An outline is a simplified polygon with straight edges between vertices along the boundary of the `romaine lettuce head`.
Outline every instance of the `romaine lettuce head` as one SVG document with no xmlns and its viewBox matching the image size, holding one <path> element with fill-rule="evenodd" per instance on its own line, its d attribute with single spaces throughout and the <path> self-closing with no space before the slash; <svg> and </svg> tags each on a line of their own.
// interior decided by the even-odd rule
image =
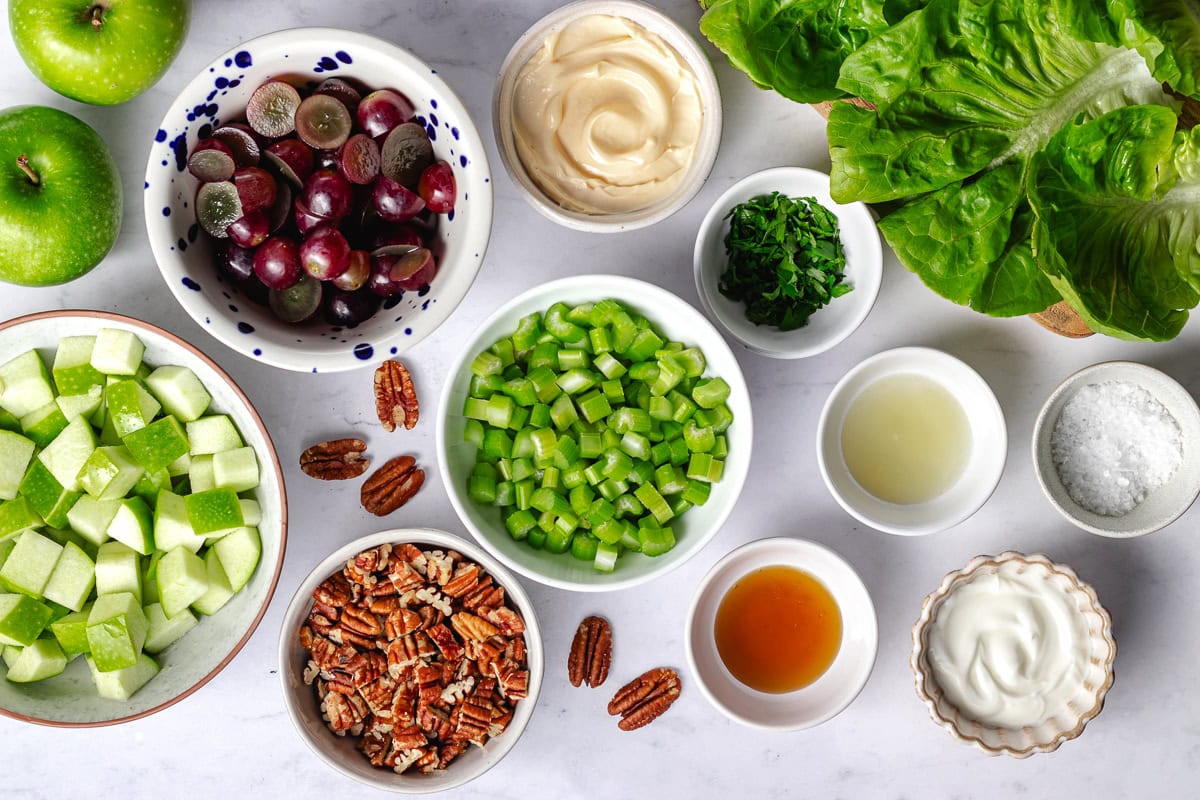
<svg viewBox="0 0 1200 800">
<path fill-rule="evenodd" d="M 1170 109 L 1158 106 L 1137 106 L 1117 110 L 1095 120 L 1079 120 L 1061 130 L 1031 162 L 1028 196 L 1035 214 L 1033 245 L 1038 264 L 1061 295 L 1093 330 L 1120 338 L 1159 341 L 1175 337 L 1200 299 L 1200 131 L 1177 131 L 1177 117 Z"/>
<path fill-rule="evenodd" d="M 1200 100 L 1200 0 L 1142 0 L 1141 22 L 1161 42 L 1161 51 L 1152 58 L 1155 77 L 1167 83 L 1178 93 Z"/>
</svg>

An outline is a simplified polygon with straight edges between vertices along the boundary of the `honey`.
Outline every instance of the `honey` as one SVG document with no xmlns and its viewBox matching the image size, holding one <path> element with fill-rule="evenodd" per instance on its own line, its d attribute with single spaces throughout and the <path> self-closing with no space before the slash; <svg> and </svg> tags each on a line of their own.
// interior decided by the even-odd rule
<svg viewBox="0 0 1200 800">
<path fill-rule="evenodd" d="M 727 669 L 738 681 L 755 690 L 770 693 L 783 693 L 796 690 L 815 682 L 833 663 L 842 641 L 842 620 L 840 610 L 828 589 L 807 572 L 788 566 L 777 565 L 761 568 L 743 576 L 724 595 L 717 610 L 714 631 L 718 652 Z"/>
</svg>

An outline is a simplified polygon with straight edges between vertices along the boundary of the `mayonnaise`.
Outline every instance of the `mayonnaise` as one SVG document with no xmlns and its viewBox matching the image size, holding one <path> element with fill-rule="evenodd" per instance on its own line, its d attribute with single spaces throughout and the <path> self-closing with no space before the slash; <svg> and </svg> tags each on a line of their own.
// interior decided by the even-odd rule
<svg viewBox="0 0 1200 800">
<path fill-rule="evenodd" d="M 1062 713 L 1079 689 L 1091 656 L 1087 622 L 1069 595 L 1045 578 L 1045 572 L 1035 568 L 1019 572 L 1007 570 L 978 576 L 950 592 L 941 603 L 930 632 L 928 657 L 936 680 L 950 702 L 964 714 L 981 723 L 1014 728 L 1039 724 Z"/>
<path fill-rule="evenodd" d="M 694 158 L 703 119 L 703 108 L 695 74 L 683 58 L 660 36 L 625 18 L 607 15 L 592 15 L 577 19 L 547 37 L 539 51 L 521 68 L 514 86 L 512 126 L 517 153 L 529 176 L 554 202 L 569 210 L 593 214 L 629 212 L 649 207 L 668 195 L 680 184 Z"/>
</svg>

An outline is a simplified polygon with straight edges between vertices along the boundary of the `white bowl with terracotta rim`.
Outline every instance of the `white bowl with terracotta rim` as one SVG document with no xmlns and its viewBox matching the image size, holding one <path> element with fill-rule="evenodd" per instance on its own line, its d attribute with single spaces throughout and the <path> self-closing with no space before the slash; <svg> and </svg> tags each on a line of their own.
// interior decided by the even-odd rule
<svg viewBox="0 0 1200 800">
<path fill-rule="evenodd" d="M 1033 430 L 1031 450 L 1035 472 L 1043 492 L 1054 508 L 1074 525 L 1091 533 L 1112 538 L 1132 538 L 1148 534 L 1167 526 L 1185 513 L 1200 493 L 1200 409 L 1189 391 L 1162 371 L 1137 362 L 1109 361 L 1088 366 L 1067 377 L 1049 396 L 1039 413 Z M 1144 500 L 1127 513 L 1119 516 L 1108 516 L 1095 513 L 1076 502 L 1065 487 L 1054 462 L 1052 451 L 1053 432 L 1064 407 L 1082 387 L 1108 381 L 1128 382 L 1143 388 L 1159 402 L 1179 425 L 1182 445 L 1182 461 L 1173 476 L 1163 485 L 1149 493 Z"/>
<path fill-rule="evenodd" d="M 212 679 L 236 656 L 254 632 L 270 604 L 283 565 L 287 526 L 286 493 L 281 466 L 268 431 L 249 399 L 225 371 L 193 345 L 155 325 L 117 314 L 86 310 L 61 310 L 28 315 L 0 324 L 0 364 L 32 348 L 38 349 L 49 367 L 59 340 L 64 336 L 93 335 L 102 327 L 131 331 L 145 344 L 144 362 L 152 366 L 172 364 L 188 367 L 199 377 L 212 397 L 211 411 L 230 415 L 247 445 L 255 447 L 261 472 L 260 486 L 253 492 L 262 509 L 263 520 L 259 527 L 262 544 L 261 560 L 250 582 L 212 617 L 201 617 L 199 625 L 155 658 L 162 670 L 126 702 L 99 698 L 84 659 L 76 658 L 61 675 L 37 683 L 17 684 L 0 679 L 0 713 L 18 720 L 60 727 L 87 727 L 117 724 L 145 717 L 183 700 Z"/>
<path fill-rule="evenodd" d="M 910 659 L 917 695 L 926 706 L 933 721 L 964 743 L 972 745 L 990 755 L 1007 755 L 1017 758 L 1055 751 L 1063 742 L 1079 737 L 1087 723 L 1102 711 L 1106 694 L 1113 684 L 1116 649 L 1111 617 L 1090 585 L 1082 581 L 1070 567 L 1055 563 L 1045 556 L 1007 551 L 996 556 L 983 555 L 973 558 L 960 570 L 947 574 L 937 589 L 925 598 L 920 615 L 912 630 L 913 647 Z M 939 684 L 929 656 L 930 635 L 942 603 L 959 587 L 980 576 L 1001 575 L 1012 571 L 1021 572 L 1032 571 L 1070 598 L 1085 622 L 1091 646 L 1089 660 L 1065 710 L 1036 724 L 1022 727 L 1004 727 L 975 719 L 954 705 Z"/>
<path fill-rule="evenodd" d="M 300 738 L 326 764 L 344 776 L 377 789 L 406 794 L 422 794 L 445 791 L 458 787 L 482 775 L 501 761 L 518 742 L 534 711 L 544 675 L 543 643 L 534 605 L 517 579 L 481 547 L 468 540 L 443 531 L 423 528 L 378 531 L 343 545 L 317 564 L 301 582 L 284 614 L 278 642 L 279 672 L 287 713 Z M 425 549 L 452 549 L 483 567 L 504 590 L 510 605 L 523 616 L 529 676 L 527 696 L 516 703 L 512 719 L 505 731 L 480 747 L 472 746 L 442 771 L 426 774 L 413 771 L 398 774 L 388 768 L 375 768 L 355 746 L 358 736 L 336 736 L 324 721 L 314 687 L 302 679 L 310 655 L 299 645 L 298 634 L 313 607 L 313 590 L 360 553 L 384 544 L 414 544 Z"/>
<path fill-rule="evenodd" d="M 637 0 L 578 0 L 560 7 L 535 22 L 514 44 L 501 65 L 493 100 L 493 123 L 497 147 L 506 170 L 525 200 L 543 216 L 563 226 L 592 233 L 611 233 L 647 227 L 665 219 L 683 207 L 700 191 L 715 162 L 722 132 L 722 108 L 719 86 L 710 60 L 691 33 L 659 9 Z M 682 181 L 670 194 L 647 207 L 622 213 L 590 214 L 565 208 L 544 192 L 530 176 L 518 153 L 511 122 L 516 79 L 523 66 L 538 52 L 547 36 L 576 20 L 589 15 L 609 15 L 628 19 L 665 40 L 688 65 L 696 77 L 704 116 L 694 157 Z"/>
<path fill-rule="evenodd" d="M 876 613 L 869 592 L 851 565 L 831 549 L 810 541 L 781 537 L 752 541 L 728 553 L 709 571 L 696 590 L 683 632 L 689 666 L 704 696 L 725 716 L 747 726 L 769 730 L 801 730 L 821 724 L 839 714 L 860 694 L 874 668 L 878 636 Z M 842 617 L 842 640 L 832 663 L 815 681 L 799 689 L 781 694 L 754 690 L 737 679 L 724 664 L 715 640 L 716 615 L 723 598 L 738 581 L 754 571 L 771 566 L 791 567 L 813 576 L 833 597 Z"/>
</svg>

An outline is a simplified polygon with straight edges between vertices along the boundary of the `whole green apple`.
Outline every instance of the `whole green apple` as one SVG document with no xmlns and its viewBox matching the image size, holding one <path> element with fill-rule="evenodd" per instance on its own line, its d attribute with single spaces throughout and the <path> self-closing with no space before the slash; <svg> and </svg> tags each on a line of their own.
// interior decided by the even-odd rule
<svg viewBox="0 0 1200 800">
<path fill-rule="evenodd" d="M 40 286 L 67 282 L 87 272 L 102 260 L 117 239 L 122 217 L 122 194 L 118 169 L 104 141 L 90 126 L 66 112 L 42 106 L 18 106 L 0 110 L 0 280 L 23 285 Z"/>
<path fill-rule="evenodd" d="M 190 18 L 190 0 L 9 0 L 9 15 L 12 37 L 18 51 L 35 76 L 59 93 L 78 101 L 100 105 L 115 105 L 136 97 L 156 82 L 166 70 L 183 44 Z"/>
</svg>

